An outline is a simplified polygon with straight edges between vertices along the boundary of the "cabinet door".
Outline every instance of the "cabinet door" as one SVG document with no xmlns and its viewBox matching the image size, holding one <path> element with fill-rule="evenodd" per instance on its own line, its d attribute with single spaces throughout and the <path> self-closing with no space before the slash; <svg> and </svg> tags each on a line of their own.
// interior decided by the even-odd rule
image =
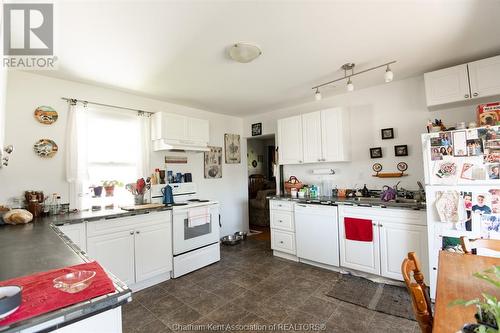
<svg viewBox="0 0 500 333">
<path fill-rule="evenodd" d="M 302 128 L 303 150 L 303 163 L 313 163 L 322 161 L 321 134 L 321 112 L 315 112 L 302 115 Z"/>
<path fill-rule="evenodd" d="M 187 118 L 187 140 L 192 141 L 195 143 L 199 143 L 208 144 L 209 140 L 209 123 L 207 120 L 191 118 Z"/>
<path fill-rule="evenodd" d="M 74 223 L 76 224 L 71 224 L 63 225 L 58 227 L 68 238 L 82 250 L 85 251 L 87 250 L 86 241 L 86 224 L 84 223 Z"/>
<path fill-rule="evenodd" d="M 335 108 L 321 111 L 321 126 L 322 160 L 325 161 L 331 162 L 344 161 L 350 161 L 350 120 L 348 111 L 339 108 Z"/>
<path fill-rule="evenodd" d="M 87 240 L 87 254 L 101 264 L 106 269 L 115 275 L 121 280 L 127 284 L 132 284 L 135 282 L 134 267 L 134 231 L 130 230 L 131 231 L 123 231 L 101 236 L 89 237 Z"/>
<path fill-rule="evenodd" d="M 135 240 L 135 253 L 136 283 L 170 271 L 172 270 L 172 252 L 171 223 L 162 223 L 162 224 L 145 227 L 139 227 L 136 229 Z"/>
<path fill-rule="evenodd" d="M 345 232 L 344 220 L 342 217 L 339 221 L 340 261 L 341 266 L 354 269 L 361 271 L 379 275 L 380 273 L 380 261 L 379 238 L 378 227 L 376 221 L 372 221 L 373 235 L 373 242 L 355 241 L 346 239 Z"/>
<path fill-rule="evenodd" d="M 184 116 L 174 114 L 162 113 L 162 125 L 161 138 L 168 140 L 188 140 L 187 129 L 187 118 Z"/>
<path fill-rule="evenodd" d="M 427 228 L 423 226 L 387 222 L 380 220 L 379 224 L 381 259 L 381 275 L 392 279 L 403 280 L 401 272 L 401 264 L 407 256 L 408 252 L 415 252 L 420 260 L 423 269 L 426 270 L 428 266 L 427 245 Z"/>
<path fill-rule="evenodd" d="M 424 74 L 426 94 L 427 104 L 428 106 L 432 106 L 462 101 L 470 99 L 470 94 L 468 77 L 467 66 L 468 65 L 464 64 Z"/>
<path fill-rule="evenodd" d="M 485 97 L 497 95 L 500 95 L 500 55 L 495 57 L 489 58 L 469 63 L 468 65 L 470 81 L 471 93 L 473 98 Z"/>
<path fill-rule="evenodd" d="M 291 117 L 278 120 L 278 144 L 279 164 L 298 164 L 303 162 L 303 152 L 302 129 L 302 116 L 297 116 Z"/>
</svg>

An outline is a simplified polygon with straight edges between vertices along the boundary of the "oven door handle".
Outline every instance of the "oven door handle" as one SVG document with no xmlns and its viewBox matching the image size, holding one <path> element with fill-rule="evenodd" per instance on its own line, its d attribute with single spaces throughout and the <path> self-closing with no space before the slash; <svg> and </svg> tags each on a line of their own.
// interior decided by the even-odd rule
<svg viewBox="0 0 500 333">
<path fill-rule="evenodd" d="M 222 228 L 221 219 L 221 214 L 219 214 L 219 224 L 220 228 Z"/>
</svg>

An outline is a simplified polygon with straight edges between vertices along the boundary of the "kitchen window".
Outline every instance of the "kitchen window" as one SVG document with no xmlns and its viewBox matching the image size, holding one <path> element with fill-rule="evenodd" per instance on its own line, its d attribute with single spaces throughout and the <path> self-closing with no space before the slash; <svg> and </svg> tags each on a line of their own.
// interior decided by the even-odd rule
<svg viewBox="0 0 500 333">
<path fill-rule="evenodd" d="M 83 191 L 87 193 L 83 197 L 83 208 L 94 208 L 98 206 L 104 207 L 114 205 L 114 207 L 133 204 L 133 196 L 124 189 L 124 184 L 135 182 L 138 178 L 146 177 L 147 171 L 146 167 L 149 156 L 149 147 L 148 143 L 149 134 L 148 130 L 149 120 L 146 116 L 131 112 L 115 111 L 111 109 L 88 107 L 87 112 L 87 157 L 88 179 L 83 184 Z M 102 186 L 104 181 L 118 181 L 122 186 L 115 186 L 113 196 L 107 196 L 105 189 L 93 188 Z M 96 192 L 102 192 L 100 197 L 95 196 Z"/>
</svg>

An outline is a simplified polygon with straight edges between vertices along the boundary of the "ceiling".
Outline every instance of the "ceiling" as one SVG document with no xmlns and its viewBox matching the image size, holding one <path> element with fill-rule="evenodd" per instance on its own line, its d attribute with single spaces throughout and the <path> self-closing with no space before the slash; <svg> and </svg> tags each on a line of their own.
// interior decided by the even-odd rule
<svg viewBox="0 0 500 333">
<path fill-rule="evenodd" d="M 141 1 L 98 1 L 60 2 L 55 5 L 56 51 L 59 61 L 59 71 L 39 71 L 38 74 L 47 75 L 120 89 L 141 95 L 225 114 L 244 116 L 313 100 L 312 86 L 341 76 L 340 66 L 347 62 L 354 62 L 359 70 L 393 60 L 398 60 L 393 67 L 396 80 L 421 74 L 428 71 L 490 56 L 500 54 L 500 27 L 498 20 L 500 1 L 492 0 L 334 1 Z M 249 41 L 257 44 L 263 49 L 263 55 L 252 63 L 242 64 L 227 59 L 226 48 L 236 41 Z M 383 83 L 383 68 L 375 72 L 353 78 L 356 89 Z M 324 89 L 324 95 L 345 93 L 345 82 L 339 82 L 337 87 Z"/>
</svg>

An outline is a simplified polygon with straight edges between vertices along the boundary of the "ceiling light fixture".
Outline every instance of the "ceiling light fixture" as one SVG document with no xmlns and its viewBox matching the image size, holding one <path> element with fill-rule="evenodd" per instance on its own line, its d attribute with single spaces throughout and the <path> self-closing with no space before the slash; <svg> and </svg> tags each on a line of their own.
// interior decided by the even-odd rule
<svg viewBox="0 0 500 333">
<path fill-rule="evenodd" d="M 316 86 L 312 87 L 316 92 L 315 95 L 317 101 L 318 99 L 316 96 L 320 88 L 324 86 L 329 85 L 335 82 L 347 79 L 347 91 L 354 91 L 354 86 L 352 82 L 351 77 L 377 69 L 382 67 L 386 67 L 386 71 L 384 77 L 385 82 L 392 82 L 394 75 L 391 69 L 390 70 L 390 65 L 396 63 L 396 61 L 392 61 L 387 63 L 386 63 L 373 67 L 367 69 L 356 73 L 354 73 L 354 69 L 355 65 L 354 63 L 347 63 L 341 66 L 341 69 L 344 70 L 344 77 L 339 78 Z M 346 72 L 351 71 L 349 75 Z"/>
<path fill-rule="evenodd" d="M 262 54 L 260 47 L 254 44 L 245 42 L 239 42 L 235 43 L 229 47 L 228 52 L 229 57 L 234 60 L 241 63 L 248 63 L 254 60 Z"/>
<path fill-rule="evenodd" d="M 394 76 L 394 75 L 388 64 L 387 67 L 386 71 L 384 75 L 385 82 L 388 83 L 392 81 Z"/>
<path fill-rule="evenodd" d="M 315 96 L 315 100 L 318 101 L 322 99 L 322 95 L 320 91 L 319 92 L 319 88 L 316 88 Z"/>
</svg>

